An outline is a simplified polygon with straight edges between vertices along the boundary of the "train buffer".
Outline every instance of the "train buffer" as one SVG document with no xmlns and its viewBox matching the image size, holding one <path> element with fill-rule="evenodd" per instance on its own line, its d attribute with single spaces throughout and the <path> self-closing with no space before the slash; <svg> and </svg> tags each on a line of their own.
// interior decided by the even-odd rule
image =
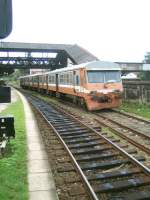
<svg viewBox="0 0 150 200">
<path fill-rule="evenodd" d="M 14 117 L 12 115 L 9 115 L 5 116 L 0 116 L 0 153 L 3 153 L 7 143 L 10 141 L 10 138 L 15 138 L 15 134 L 14 121 Z"/>
</svg>

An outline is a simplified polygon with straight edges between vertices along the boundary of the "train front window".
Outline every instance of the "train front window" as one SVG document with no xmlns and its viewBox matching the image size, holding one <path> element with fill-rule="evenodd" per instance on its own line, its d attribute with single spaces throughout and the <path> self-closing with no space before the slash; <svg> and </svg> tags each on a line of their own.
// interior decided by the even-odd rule
<svg viewBox="0 0 150 200">
<path fill-rule="evenodd" d="M 110 81 L 111 83 L 111 81 L 116 82 L 120 82 L 121 80 L 120 71 L 94 71 L 90 70 L 92 71 L 87 71 L 88 82 L 91 83 L 105 83 Z"/>
<path fill-rule="evenodd" d="M 108 82 L 112 82 L 110 81 L 115 82 L 120 82 L 121 80 L 121 76 L 120 71 L 106 71 L 105 74 L 105 83 Z"/>
<path fill-rule="evenodd" d="M 104 72 L 100 71 L 87 71 L 88 81 L 90 83 L 100 83 L 104 82 Z"/>
</svg>

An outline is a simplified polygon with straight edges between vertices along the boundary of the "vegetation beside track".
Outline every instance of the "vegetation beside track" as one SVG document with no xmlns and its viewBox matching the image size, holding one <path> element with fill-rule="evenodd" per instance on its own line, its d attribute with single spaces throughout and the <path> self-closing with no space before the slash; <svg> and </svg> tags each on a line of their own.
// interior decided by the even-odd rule
<svg viewBox="0 0 150 200">
<path fill-rule="evenodd" d="M 150 105 L 146 105 L 137 103 L 125 102 L 124 102 L 120 108 L 120 110 L 122 110 L 126 112 L 133 113 L 142 117 L 150 119 Z"/>
<path fill-rule="evenodd" d="M 15 120 L 15 124 L 16 138 L 11 140 L 6 149 L 5 155 L 4 156 L 0 158 L 0 199 L 5 200 L 27 200 L 28 198 L 28 194 L 27 173 L 27 168 L 26 147 L 25 125 L 24 120 L 25 122 L 23 105 L 20 99 L 13 103 L 5 110 L 1 113 L 0 114 L 3 115 L 11 114 L 13 115 Z"/>
</svg>

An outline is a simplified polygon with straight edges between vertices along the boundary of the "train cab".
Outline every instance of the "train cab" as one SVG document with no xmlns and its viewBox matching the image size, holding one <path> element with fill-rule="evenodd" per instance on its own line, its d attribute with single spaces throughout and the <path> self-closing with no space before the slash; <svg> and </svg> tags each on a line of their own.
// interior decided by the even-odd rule
<svg viewBox="0 0 150 200">
<path fill-rule="evenodd" d="M 100 61 L 88 64 L 87 64 L 84 70 L 84 77 L 83 86 L 85 89 L 85 94 L 87 91 L 88 95 L 85 98 L 85 100 L 89 110 L 97 110 L 98 107 L 100 109 L 105 108 L 118 107 L 121 103 L 121 98 L 123 89 L 122 85 L 121 76 L 121 71 L 119 66 L 115 63 L 109 62 Z"/>
</svg>

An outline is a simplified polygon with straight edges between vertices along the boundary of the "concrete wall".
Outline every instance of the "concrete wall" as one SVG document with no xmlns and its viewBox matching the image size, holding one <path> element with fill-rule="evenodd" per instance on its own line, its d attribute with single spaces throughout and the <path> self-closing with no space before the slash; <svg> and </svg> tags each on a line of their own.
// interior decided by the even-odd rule
<svg viewBox="0 0 150 200">
<path fill-rule="evenodd" d="M 123 98 L 124 96 L 124 100 L 129 101 L 143 103 L 150 104 L 150 81 L 142 81 L 138 80 L 140 81 L 130 80 L 123 80 L 124 91 Z"/>
</svg>

